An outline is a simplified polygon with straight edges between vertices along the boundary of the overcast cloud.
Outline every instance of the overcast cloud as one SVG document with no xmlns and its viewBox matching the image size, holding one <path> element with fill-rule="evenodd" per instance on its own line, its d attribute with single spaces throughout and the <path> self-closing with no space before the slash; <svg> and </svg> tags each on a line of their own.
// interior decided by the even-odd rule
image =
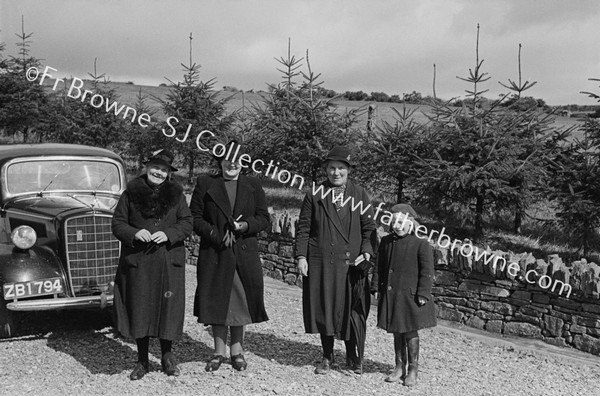
<svg viewBox="0 0 600 396">
<path fill-rule="evenodd" d="M 599 83 L 587 80 L 600 77 L 600 2 L 596 0 L 456 0 L 374 1 L 370 0 L 300 1 L 270 0 L 178 0 L 169 2 L 152 0 L 64 1 L 1 0 L 0 5 L 0 41 L 7 43 L 6 55 L 16 55 L 15 34 L 21 31 L 21 15 L 25 17 L 25 30 L 33 33 L 32 54 L 64 75 L 82 78 L 92 71 L 94 58 L 98 58 L 98 72 L 107 74 L 114 81 L 132 81 L 138 84 L 156 85 L 170 79 L 176 81 L 182 78 L 181 64 L 189 61 L 189 33 L 193 34 L 193 59 L 202 66 L 201 75 L 202 80 L 216 79 L 218 88 L 227 85 L 243 89 L 266 89 L 266 84 L 279 82 L 278 63 L 273 59 L 287 55 L 288 37 L 292 42 L 292 54 L 304 58 L 308 49 L 312 70 L 321 74 L 325 87 L 341 92 L 348 90 L 379 91 L 394 94 L 417 91 L 425 95 L 432 94 L 433 63 L 437 67 L 436 90 L 438 96 L 446 98 L 463 95 L 470 86 L 455 77 L 466 76 L 475 63 L 476 25 L 481 24 L 479 58 L 484 59 L 483 70 L 492 78 L 482 87 L 489 90 L 488 98 L 505 91 L 498 83 L 518 79 L 517 57 L 519 42 L 522 46 L 522 78 L 539 83 L 525 94 L 542 99 L 551 104 L 595 104 L 579 91 L 600 92 Z"/>
</svg>

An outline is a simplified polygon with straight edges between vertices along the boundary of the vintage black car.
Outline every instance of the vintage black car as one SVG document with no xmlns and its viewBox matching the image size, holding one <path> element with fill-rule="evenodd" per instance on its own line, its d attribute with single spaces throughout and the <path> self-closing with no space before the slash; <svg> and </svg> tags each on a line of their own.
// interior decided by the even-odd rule
<svg viewBox="0 0 600 396">
<path fill-rule="evenodd" d="M 0 146 L 0 284 L 2 291 L 0 302 L 0 337 L 12 337 L 17 329 L 19 311 L 32 311 L 80 308 L 104 309 L 113 305 L 114 278 L 120 252 L 120 244 L 111 231 L 112 214 L 127 181 L 122 158 L 109 150 L 87 146 L 63 144 L 16 144 Z"/>
</svg>

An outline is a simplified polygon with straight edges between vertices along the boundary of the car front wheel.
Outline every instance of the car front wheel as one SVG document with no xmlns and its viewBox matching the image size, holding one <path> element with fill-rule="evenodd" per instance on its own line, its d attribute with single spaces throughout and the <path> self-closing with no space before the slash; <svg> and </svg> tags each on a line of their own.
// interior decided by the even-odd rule
<svg viewBox="0 0 600 396">
<path fill-rule="evenodd" d="M 16 315 L 15 313 L 7 309 L 6 305 L 6 301 L 2 300 L 0 303 L 0 338 L 8 338 L 12 337 L 16 334 L 18 325 Z"/>
</svg>

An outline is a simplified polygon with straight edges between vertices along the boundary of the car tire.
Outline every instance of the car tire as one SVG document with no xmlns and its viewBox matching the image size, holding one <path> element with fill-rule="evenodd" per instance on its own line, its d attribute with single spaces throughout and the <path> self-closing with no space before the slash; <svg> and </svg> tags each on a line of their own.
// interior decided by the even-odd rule
<svg viewBox="0 0 600 396">
<path fill-rule="evenodd" d="M 9 338 L 14 336 L 17 332 L 18 326 L 18 322 L 15 313 L 7 309 L 5 301 L 0 301 L 0 338 Z"/>
</svg>

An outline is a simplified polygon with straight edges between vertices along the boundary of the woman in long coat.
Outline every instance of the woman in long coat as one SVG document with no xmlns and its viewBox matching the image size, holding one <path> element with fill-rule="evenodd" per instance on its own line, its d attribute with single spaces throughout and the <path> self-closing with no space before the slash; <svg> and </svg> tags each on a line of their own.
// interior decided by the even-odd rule
<svg viewBox="0 0 600 396">
<path fill-rule="evenodd" d="M 396 358 L 396 369 L 385 381 L 390 382 L 404 380 L 404 385 L 411 386 L 416 385 L 418 368 L 419 346 L 418 330 L 435 326 L 436 322 L 435 308 L 431 292 L 434 268 L 432 250 L 427 240 L 418 238 L 415 231 L 419 225 L 416 221 L 416 211 L 408 204 L 397 204 L 391 208 L 393 222 L 390 234 L 382 238 L 377 257 L 377 269 L 372 280 L 372 290 L 379 292 L 378 317 L 377 326 L 394 335 L 394 346 Z"/>
<path fill-rule="evenodd" d="M 121 242 L 121 255 L 115 281 L 114 303 L 116 310 L 118 331 L 125 336 L 136 339 L 139 361 L 129 377 L 133 380 L 141 379 L 148 371 L 148 359 L 149 337 L 159 337 L 161 346 L 163 371 L 168 375 L 180 375 L 171 349 L 173 341 L 182 336 L 185 301 L 185 253 L 184 240 L 192 233 L 192 218 L 181 186 L 170 180 L 170 173 L 177 170 L 172 165 L 173 156 L 168 150 L 161 150 L 153 155 L 146 164 L 146 173 L 129 182 L 116 207 L 112 222 L 112 231 Z"/>
<path fill-rule="evenodd" d="M 375 228 L 369 197 L 364 189 L 348 180 L 350 164 L 350 151 L 347 147 L 339 146 L 332 149 L 324 161 L 327 179 L 322 185 L 307 194 L 303 202 L 298 222 L 295 247 L 299 270 L 303 277 L 303 312 L 305 331 L 309 333 L 319 333 L 323 350 L 323 360 L 314 372 L 318 374 L 327 374 L 334 363 L 334 336 L 345 341 L 347 361 L 350 369 L 362 374 L 362 351 L 364 347 L 365 325 L 358 329 L 353 324 L 356 320 L 365 323 L 370 303 L 369 299 L 368 284 L 365 280 L 365 265 L 373 255 L 371 240 L 372 233 Z M 358 205 L 362 201 L 362 208 L 355 210 L 350 209 L 354 205 Z M 347 204 L 340 204 L 348 199 Z"/>
<path fill-rule="evenodd" d="M 190 205 L 194 220 L 194 230 L 200 237 L 199 253 L 197 267 L 197 287 L 194 306 L 194 315 L 198 317 L 198 322 L 211 325 L 215 348 L 214 355 L 206 366 L 206 371 L 216 371 L 225 360 L 228 327 L 231 333 L 230 353 L 232 366 L 238 371 L 246 369 L 247 365 L 243 353 L 243 341 L 245 325 L 269 320 L 264 305 L 264 290 L 262 266 L 258 253 L 257 233 L 267 228 L 270 223 L 264 192 L 258 179 L 240 174 L 241 166 L 238 162 L 223 158 L 217 158 L 222 172 L 217 176 L 199 176 Z M 231 142 L 228 147 L 233 146 L 232 152 L 242 147 L 235 142 Z"/>
</svg>

